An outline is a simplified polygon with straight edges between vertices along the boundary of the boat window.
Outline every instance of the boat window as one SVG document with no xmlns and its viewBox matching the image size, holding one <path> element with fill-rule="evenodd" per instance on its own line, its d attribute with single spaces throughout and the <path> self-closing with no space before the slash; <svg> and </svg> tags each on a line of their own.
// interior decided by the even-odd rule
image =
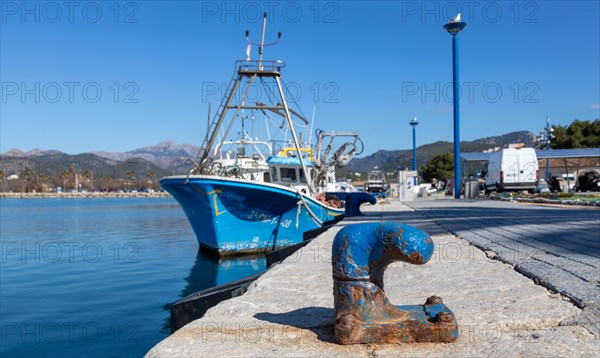
<svg viewBox="0 0 600 358">
<path fill-rule="evenodd" d="M 296 169 L 292 168 L 282 168 L 280 169 L 281 175 L 281 180 L 284 181 L 293 181 L 295 182 L 297 180 Z"/>
<path fill-rule="evenodd" d="M 306 179 L 304 173 L 302 169 L 299 169 L 299 174 L 300 182 L 305 183 L 308 181 Z M 310 178 L 312 169 L 310 168 L 308 168 L 308 175 Z"/>
<path fill-rule="evenodd" d="M 277 172 L 277 168 L 273 167 L 269 170 L 271 170 L 271 176 L 270 174 L 271 179 L 273 182 L 277 182 L 278 180 Z"/>
</svg>

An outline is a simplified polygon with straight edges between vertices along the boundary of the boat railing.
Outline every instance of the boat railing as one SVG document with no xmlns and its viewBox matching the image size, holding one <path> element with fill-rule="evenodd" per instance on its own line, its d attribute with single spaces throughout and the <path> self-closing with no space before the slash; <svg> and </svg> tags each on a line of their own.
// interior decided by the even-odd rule
<svg viewBox="0 0 600 358">
<path fill-rule="evenodd" d="M 222 151 L 222 147 L 225 145 L 238 145 L 237 150 L 235 154 L 239 157 L 246 157 L 245 146 L 251 146 L 254 150 L 250 152 L 258 155 L 262 160 L 266 160 L 265 152 L 268 156 L 273 152 L 270 144 L 266 142 L 262 141 L 252 140 L 240 140 L 236 141 L 224 141 L 218 144 L 217 145 L 214 150 L 213 155 L 214 158 L 223 158 Z M 264 148 L 264 150 L 260 150 L 259 147 Z"/>
<path fill-rule="evenodd" d="M 239 60 L 235 62 L 235 70 L 240 74 L 252 75 L 253 74 L 262 75 L 279 75 L 282 68 L 283 68 L 287 65 L 283 61 L 279 60 Z"/>
</svg>

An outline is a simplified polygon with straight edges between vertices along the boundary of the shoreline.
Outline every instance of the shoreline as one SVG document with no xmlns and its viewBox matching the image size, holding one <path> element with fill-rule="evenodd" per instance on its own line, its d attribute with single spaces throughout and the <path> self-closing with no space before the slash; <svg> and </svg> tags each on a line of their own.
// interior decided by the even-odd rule
<svg viewBox="0 0 600 358">
<path fill-rule="evenodd" d="M 83 193 L 0 193 L 0 199 L 5 198 L 23 198 L 27 199 L 52 198 L 164 198 L 171 197 L 171 195 L 165 192 L 156 192 L 152 193 L 140 192 L 136 193 L 96 192 L 87 192 Z"/>
</svg>

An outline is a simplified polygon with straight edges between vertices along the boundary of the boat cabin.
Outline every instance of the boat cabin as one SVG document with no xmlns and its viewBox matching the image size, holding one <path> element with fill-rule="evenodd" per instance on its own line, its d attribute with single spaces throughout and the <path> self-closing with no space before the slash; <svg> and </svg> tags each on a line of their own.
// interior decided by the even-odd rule
<svg viewBox="0 0 600 358">
<path fill-rule="evenodd" d="M 270 182 L 281 185 L 292 187 L 307 188 L 307 183 L 299 158 L 295 157 L 285 157 L 275 156 L 269 158 L 267 162 L 269 169 Z M 304 162 L 310 172 L 314 166 L 313 162 L 305 158 Z"/>
</svg>

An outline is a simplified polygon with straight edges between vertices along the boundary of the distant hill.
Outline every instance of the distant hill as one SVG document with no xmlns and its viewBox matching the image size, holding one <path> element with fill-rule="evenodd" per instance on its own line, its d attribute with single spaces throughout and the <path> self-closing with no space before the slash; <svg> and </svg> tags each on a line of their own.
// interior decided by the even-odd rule
<svg viewBox="0 0 600 358">
<path fill-rule="evenodd" d="M 56 150 L 50 150 L 34 149 L 28 152 L 24 152 L 16 148 L 14 148 L 3 154 L 4 156 L 19 157 L 29 157 L 47 155 L 57 155 L 64 154 L 63 152 Z"/>
<path fill-rule="evenodd" d="M 192 165 L 185 163 L 187 159 L 195 159 L 199 152 L 200 147 L 194 146 L 190 144 L 180 144 L 170 141 L 165 141 L 153 146 L 141 148 L 126 152 L 111 152 L 97 151 L 91 153 L 100 157 L 118 161 L 125 161 L 134 158 L 140 158 L 153 163 L 159 167 L 171 173 L 187 173 Z"/>
<path fill-rule="evenodd" d="M 347 167 L 348 171 L 361 172 L 366 172 L 371 171 L 375 165 L 385 171 L 394 171 L 398 168 L 412 167 L 412 149 L 407 150 L 397 150 L 393 151 L 385 150 L 380 150 L 370 155 L 363 158 L 354 158 Z M 533 146 L 536 140 L 535 133 L 527 131 L 519 131 L 497 136 L 483 138 L 472 141 L 461 141 L 461 152 L 479 152 L 490 148 L 507 146 L 512 143 L 523 143 L 527 146 Z M 417 157 L 418 163 L 425 163 L 435 155 L 441 153 L 453 153 L 453 142 L 439 141 L 434 143 L 423 145 L 417 148 Z"/>
<path fill-rule="evenodd" d="M 37 149 L 25 153 L 17 149 L 13 149 L 1 155 L 2 169 L 5 174 L 11 174 L 7 168 L 18 168 L 12 171 L 17 172 L 19 168 L 28 166 L 32 169 L 39 168 L 46 168 L 66 170 L 70 163 L 76 165 L 78 171 L 91 170 L 98 170 L 114 177 L 113 172 L 122 177 L 125 170 L 135 170 L 136 175 L 144 176 L 151 171 L 159 178 L 166 175 L 187 173 L 192 165 L 184 163 L 188 159 L 195 159 L 200 148 L 189 144 L 180 144 L 170 141 L 166 141 L 155 145 L 124 152 L 111 152 L 97 151 L 90 153 L 71 155 L 55 150 L 46 151 Z M 412 162 L 412 150 L 380 150 L 370 155 L 362 158 L 354 158 L 345 169 L 357 172 L 367 172 L 377 166 L 386 171 L 404 167 L 410 167 Z M 503 147 L 511 143 L 523 143 L 527 146 L 532 146 L 536 140 L 533 132 L 521 131 L 497 136 L 478 139 L 474 141 L 461 141 L 461 152 L 476 152 L 495 147 Z M 452 142 L 441 141 L 417 147 L 417 156 L 419 163 L 424 163 L 436 154 L 452 152 L 454 147 Z"/>
<path fill-rule="evenodd" d="M 132 158 L 122 161 L 105 158 L 92 154 L 88 153 L 73 155 L 66 154 L 58 151 L 47 151 L 37 150 L 26 153 L 14 149 L 4 154 L 0 155 L 1 169 L 4 175 L 8 175 L 15 174 L 20 175 L 27 169 L 35 175 L 43 175 L 52 178 L 70 170 L 80 173 L 88 172 L 93 178 L 98 178 L 107 176 L 114 179 L 123 178 L 127 175 L 133 178 L 147 178 L 150 174 L 158 178 L 171 173 L 153 163 L 141 158 Z"/>
</svg>

